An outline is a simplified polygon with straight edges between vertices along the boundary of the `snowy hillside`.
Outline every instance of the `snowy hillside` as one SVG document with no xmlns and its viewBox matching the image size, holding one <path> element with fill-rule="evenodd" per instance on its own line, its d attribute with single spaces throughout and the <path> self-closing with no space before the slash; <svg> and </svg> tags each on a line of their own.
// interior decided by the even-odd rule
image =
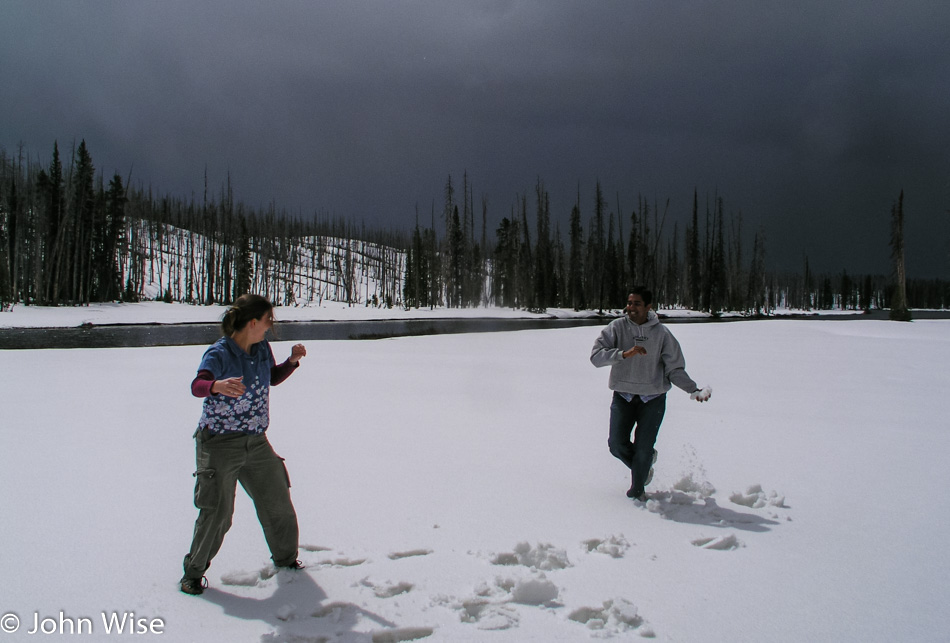
<svg viewBox="0 0 950 643">
<path fill-rule="evenodd" d="M 326 301 L 362 304 L 375 301 L 378 306 L 401 298 L 405 261 L 405 252 L 378 244 L 326 236 L 311 236 L 291 239 L 247 239 L 247 266 L 251 281 L 248 291 L 262 294 L 280 305 L 319 305 Z M 120 260 L 121 283 L 125 284 L 132 279 L 139 297 L 152 300 L 161 298 L 167 293 L 173 301 L 206 301 L 210 273 L 218 280 L 236 278 L 237 266 L 241 265 L 240 248 L 219 242 L 197 233 L 170 225 L 142 220 L 130 224 Z"/>
</svg>

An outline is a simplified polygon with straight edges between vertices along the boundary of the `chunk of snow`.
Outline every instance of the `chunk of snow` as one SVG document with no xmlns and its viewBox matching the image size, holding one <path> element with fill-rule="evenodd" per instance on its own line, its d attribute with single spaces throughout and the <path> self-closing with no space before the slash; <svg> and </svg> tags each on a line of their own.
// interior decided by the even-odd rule
<svg viewBox="0 0 950 643">
<path fill-rule="evenodd" d="M 540 605 L 557 599 L 560 591 L 554 583 L 546 579 L 528 579 L 519 581 L 512 591 L 512 600 L 517 603 L 529 605 Z"/>
</svg>

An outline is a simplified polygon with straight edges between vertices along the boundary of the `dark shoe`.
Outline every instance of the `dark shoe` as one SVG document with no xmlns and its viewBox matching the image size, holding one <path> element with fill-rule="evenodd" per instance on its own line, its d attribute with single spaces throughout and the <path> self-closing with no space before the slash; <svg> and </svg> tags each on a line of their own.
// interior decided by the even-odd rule
<svg viewBox="0 0 950 643">
<path fill-rule="evenodd" d="M 652 464 L 655 464 L 657 457 L 657 452 L 654 448 L 652 456 L 651 467 L 647 475 L 643 485 L 644 487 L 652 481 L 654 474 L 654 469 Z M 635 475 L 631 468 L 631 486 L 627 493 L 627 497 L 633 498 L 637 495 L 643 495 L 643 489 L 640 494 L 634 494 L 636 484 Z"/>
<path fill-rule="evenodd" d="M 201 578 L 182 577 L 180 584 L 180 588 L 183 593 L 194 595 L 201 595 L 208 584 L 206 577 L 202 576 Z"/>
<path fill-rule="evenodd" d="M 638 501 L 645 502 L 647 501 L 647 498 L 644 489 L 635 489 L 631 488 L 626 493 L 627 497 Z"/>
<path fill-rule="evenodd" d="M 305 565 L 299 560 L 295 560 L 295 561 L 289 564 L 285 565 L 281 565 L 277 566 L 279 570 L 280 569 L 300 570 L 305 569 Z"/>
<path fill-rule="evenodd" d="M 648 485 L 652 481 L 654 474 L 654 468 L 652 465 L 656 464 L 657 456 L 657 452 L 654 448 L 651 466 L 645 481 L 644 486 Z"/>
</svg>

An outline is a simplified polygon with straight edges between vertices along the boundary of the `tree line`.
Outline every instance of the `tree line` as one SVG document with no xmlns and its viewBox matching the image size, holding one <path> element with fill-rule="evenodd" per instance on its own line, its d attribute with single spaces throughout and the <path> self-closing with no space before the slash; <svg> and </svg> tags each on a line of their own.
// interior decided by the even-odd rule
<svg viewBox="0 0 950 643">
<path fill-rule="evenodd" d="M 601 310 L 621 307 L 632 284 L 648 284 L 653 290 L 657 306 L 684 308 L 716 314 L 727 311 L 764 315 L 780 307 L 807 310 L 864 310 L 889 308 L 896 293 L 903 292 L 909 308 L 947 308 L 950 303 L 950 281 L 905 278 L 901 259 L 894 275 L 816 274 L 805 255 L 801 273 L 770 271 L 767 266 L 765 233 L 754 231 L 750 248 L 740 213 L 726 213 L 725 199 L 717 195 L 701 204 L 698 192 L 694 190 L 691 219 L 681 234 L 679 224 L 667 225 L 669 202 L 661 204 L 642 199 L 625 215 L 618 198 L 612 209 L 599 182 L 595 185 L 593 198 L 587 210 L 579 192 L 572 208 L 566 233 L 552 219 L 549 193 L 539 177 L 532 195 L 518 195 L 494 232 L 494 240 L 487 239 L 487 202 L 482 198 L 480 212 L 475 210 L 470 179 L 465 173 L 460 197 L 450 174 L 446 180 L 441 208 L 432 207 L 428 227 L 421 226 L 418 215 L 407 257 L 404 303 L 408 307 L 463 307 L 487 304 L 541 311 L 552 307 Z"/>
<path fill-rule="evenodd" d="M 209 190 L 207 179 L 200 199 L 153 194 L 151 188 L 135 187 L 116 173 L 107 185 L 96 171 L 84 140 L 62 161 L 58 144 L 54 144 L 51 163 L 41 166 L 20 151 L 14 158 L 0 148 L 0 305 L 15 302 L 34 305 L 81 305 L 97 302 L 154 299 L 202 304 L 227 303 L 252 290 L 282 305 L 306 304 L 328 300 L 395 305 L 401 299 L 406 235 L 360 228 L 340 218 L 292 216 L 272 206 L 253 210 L 234 200 L 230 179 L 217 190 Z"/>
<path fill-rule="evenodd" d="M 950 303 L 950 282 L 881 275 L 814 274 L 805 255 L 800 273 L 769 271 L 763 231 L 745 231 L 741 213 L 728 211 L 723 195 L 702 198 L 694 190 L 691 217 L 684 229 L 669 223 L 669 204 L 641 198 L 625 211 L 617 196 L 610 201 L 597 181 L 589 198 L 582 198 L 580 186 L 563 232 L 543 180 L 539 177 L 531 194 L 517 194 L 500 223 L 488 234 L 489 204 L 484 196 L 476 206 L 472 181 L 465 172 L 460 188 L 449 174 L 438 206 L 435 201 L 410 231 L 368 229 L 341 218 L 293 215 L 270 206 L 254 209 L 234 200 L 230 178 L 218 189 L 209 189 L 206 175 L 201 199 L 152 194 L 151 188 L 133 186 L 116 173 L 106 184 L 83 140 L 63 162 L 56 142 L 48 166 L 35 162 L 20 149 L 14 158 L 0 148 L 0 304 L 72 305 L 148 298 L 206 304 L 229 302 L 244 292 L 255 291 L 282 305 L 321 303 L 325 300 L 404 308 L 498 306 L 541 311 L 552 307 L 601 310 L 620 308 L 632 283 L 646 284 L 654 290 L 657 306 L 686 308 L 717 314 L 725 310 L 764 315 L 777 308 L 866 310 L 889 307 L 896 291 L 908 308 L 947 308 Z"/>
<path fill-rule="evenodd" d="M 47 168 L 28 167 L 25 173 L 4 156 L 0 156 L 0 278 L 0 301 L 21 301 L 29 303 L 76 303 L 113 300 L 119 297 L 120 286 L 114 260 L 123 230 L 126 193 L 120 176 L 115 175 L 106 189 L 102 176 L 97 178 L 90 154 L 83 141 L 74 151 L 67 167 L 63 167 L 58 146 L 54 144 L 51 162 Z"/>
</svg>

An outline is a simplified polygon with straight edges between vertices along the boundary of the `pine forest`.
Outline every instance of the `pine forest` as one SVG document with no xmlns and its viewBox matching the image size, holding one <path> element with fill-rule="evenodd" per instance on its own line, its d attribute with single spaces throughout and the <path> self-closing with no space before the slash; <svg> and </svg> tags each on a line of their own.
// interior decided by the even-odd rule
<svg viewBox="0 0 950 643">
<path fill-rule="evenodd" d="M 84 140 L 65 156 L 55 142 L 49 164 L 33 162 L 22 148 L 13 157 L 0 148 L 0 307 L 16 303 L 53 306 L 150 299 L 201 304 L 228 303 L 244 292 L 257 292 L 279 305 L 318 305 L 326 300 L 365 306 L 416 308 L 497 306 L 539 311 L 551 308 L 601 310 L 621 308 L 630 285 L 643 283 L 654 290 L 657 307 L 762 315 L 781 307 L 805 310 L 890 308 L 896 292 L 904 308 L 946 309 L 950 304 L 950 282 L 904 278 L 902 241 L 895 275 L 816 274 L 804 256 L 800 272 L 769 271 L 764 233 L 744 230 L 741 215 L 728 211 L 725 197 L 694 194 L 691 220 L 683 230 L 666 222 L 669 203 L 642 200 L 623 213 L 618 202 L 613 208 L 599 183 L 591 187 L 594 198 L 581 199 L 581 188 L 568 218 L 550 211 L 548 190 L 540 177 L 531 194 L 519 195 L 491 231 L 487 200 L 476 201 L 467 173 L 459 181 L 448 175 L 444 190 L 410 230 L 379 230 L 324 216 L 303 217 L 270 208 L 252 209 L 235 200 L 230 179 L 222 186 L 206 186 L 200 199 L 154 194 L 117 174 L 108 179 L 96 170 Z M 568 220 L 566 231 L 557 221 Z"/>
</svg>

